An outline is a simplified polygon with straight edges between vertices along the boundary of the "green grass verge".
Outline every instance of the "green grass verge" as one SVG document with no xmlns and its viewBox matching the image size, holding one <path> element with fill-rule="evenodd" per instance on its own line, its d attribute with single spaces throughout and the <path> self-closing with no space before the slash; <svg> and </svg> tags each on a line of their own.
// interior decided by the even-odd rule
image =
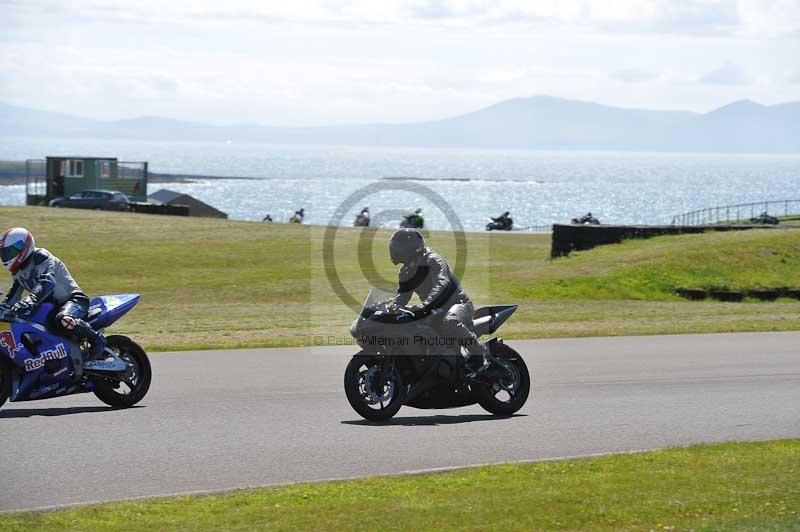
<svg viewBox="0 0 800 532">
<path fill-rule="evenodd" d="M 244 490 L 209 496 L 187 496 L 102 504 L 49 512 L 0 515 L 0 529 L 5 531 L 106 530 L 146 531 L 159 530 L 523 530 L 800 530 L 800 439 L 768 442 L 708 445 L 629 455 L 614 455 L 587 459 L 480 467 L 439 474 L 378 478 Z"/>
<path fill-rule="evenodd" d="M 82 287 L 91 294 L 141 292 L 142 304 L 115 326 L 114 331 L 133 336 L 150 350 L 311 345 L 316 335 L 345 337 L 354 312 L 339 301 L 328 282 L 321 252 L 326 228 L 28 207 L 0 207 L 0 226 L 21 225 L 33 230 L 39 244 L 63 258 Z M 467 259 L 463 282 L 477 306 L 495 303 L 519 303 L 521 308 L 501 331 L 507 338 L 706 332 L 800 330 L 800 301 L 787 299 L 766 303 L 751 301 L 745 303 L 689 302 L 672 294 L 676 287 L 743 289 L 800 285 L 800 230 L 766 230 L 661 237 L 605 246 L 553 261 L 549 260 L 550 235 L 477 233 L 467 235 Z M 397 273 L 387 258 L 386 242 L 390 232 L 344 228 L 336 234 L 335 267 L 345 289 L 356 298 L 364 297 L 370 285 L 358 263 L 360 258 L 369 274 L 391 281 Z M 430 243 L 455 264 L 456 244 L 449 232 L 431 232 Z M 375 237 L 369 241 L 356 253 L 361 235 Z"/>
</svg>

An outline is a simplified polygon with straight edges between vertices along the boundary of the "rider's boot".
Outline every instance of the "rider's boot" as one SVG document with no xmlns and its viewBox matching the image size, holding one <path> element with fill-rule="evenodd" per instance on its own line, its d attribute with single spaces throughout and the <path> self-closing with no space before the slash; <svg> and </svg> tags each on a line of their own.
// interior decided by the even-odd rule
<svg viewBox="0 0 800 532">
<path fill-rule="evenodd" d="M 95 360 L 102 359 L 105 348 L 105 339 L 103 335 L 96 331 L 90 326 L 87 323 L 84 338 L 88 341 L 91 346 L 87 355 L 86 360 Z"/>
<path fill-rule="evenodd" d="M 102 334 L 94 330 L 94 328 L 83 320 L 75 318 L 73 318 L 69 328 L 74 336 L 80 341 L 89 343 L 90 348 L 82 352 L 84 359 L 84 363 L 92 360 L 101 359 L 105 349 L 105 340 Z"/>
<path fill-rule="evenodd" d="M 479 376 L 483 373 L 490 367 L 489 354 L 488 348 L 483 344 L 476 340 L 475 343 L 467 348 L 468 352 L 465 362 L 468 378 L 475 378 Z"/>
</svg>

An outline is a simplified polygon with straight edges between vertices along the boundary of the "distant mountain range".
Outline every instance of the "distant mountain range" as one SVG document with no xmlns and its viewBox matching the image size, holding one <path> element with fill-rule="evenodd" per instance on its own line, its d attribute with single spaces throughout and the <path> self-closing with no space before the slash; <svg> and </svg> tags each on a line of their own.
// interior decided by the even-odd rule
<svg viewBox="0 0 800 532">
<path fill-rule="evenodd" d="M 800 101 L 767 106 L 748 100 L 741 100 L 707 113 L 629 109 L 545 96 L 508 100 L 468 114 L 440 120 L 407 124 L 377 124 L 296 128 L 243 124 L 220 126 L 156 117 L 148 117 L 111 121 L 98 121 L 63 114 L 23 108 L 0 103 L 0 136 L 62 137 L 67 136 L 175 141 L 254 142 L 284 144 L 339 144 L 354 145 L 582 150 L 663 151 L 751 153 L 800 153 Z"/>
</svg>

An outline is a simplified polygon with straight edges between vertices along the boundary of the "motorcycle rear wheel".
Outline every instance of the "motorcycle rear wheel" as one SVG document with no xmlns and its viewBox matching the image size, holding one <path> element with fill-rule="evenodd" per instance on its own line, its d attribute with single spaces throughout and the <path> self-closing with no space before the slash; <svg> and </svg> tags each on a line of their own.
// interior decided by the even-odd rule
<svg viewBox="0 0 800 532">
<path fill-rule="evenodd" d="M 374 368 L 379 368 L 378 359 L 372 356 L 357 354 L 348 363 L 344 376 L 344 386 L 347 399 L 351 406 L 360 416 L 369 421 L 385 421 L 393 417 L 399 410 L 403 403 L 404 393 L 404 386 L 400 374 L 394 370 L 390 372 L 385 383 L 381 383 L 378 391 L 372 389 L 376 383 L 367 381 L 370 377 L 370 373 L 375 373 Z M 370 392 L 374 393 L 379 392 L 383 394 L 391 394 L 387 401 L 376 402 L 365 395 Z"/>
<path fill-rule="evenodd" d="M 92 377 L 95 385 L 94 395 L 103 402 L 115 408 L 130 408 L 143 399 L 149 389 L 152 374 L 149 360 L 144 350 L 137 344 L 127 337 L 119 335 L 113 335 L 106 338 L 106 346 L 117 351 L 120 357 L 131 366 L 126 376 L 133 386 L 100 377 Z"/>
<path fill-rule="evenodd" d="M 508 364 L 514 375 L 511 379 L 500 379 L 496 384 L 499 390 L 487 384 L 475 388 L 476 397 L 482 408 L 495 415 L 510 416 L 522 408 L 526 402 L 530 391 L 530 376 L 526 364 L 520 355 L 506 344 L 496 343 L 491 346 L 491 354 L 503 363 Z"/>
</svg>

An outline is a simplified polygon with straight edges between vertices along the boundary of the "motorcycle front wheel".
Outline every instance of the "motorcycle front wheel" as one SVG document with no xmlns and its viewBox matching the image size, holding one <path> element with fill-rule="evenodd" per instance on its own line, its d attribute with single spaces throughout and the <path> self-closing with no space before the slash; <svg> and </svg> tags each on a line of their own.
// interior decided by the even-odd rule
<svg viewBox="0 0 800 532">
<path fill-rule="evenodd" d="M 95 385 L 94 393 L 101 401 L 115 408 L 130 408 L 143 399 L 149 389 L 151 381 L 151 368 L 149 360 L 144 350 L 137 344 L 127 337 L 119 335 L 106 336 L 106 346 L 115 351 L 118 355 L 128 366 L 128 370 L 111 375 L 107 378 L 97 377 L 92 377 Z M 127 382 L 114 379 L 115 376 Z"/>
<path fill-rule="evenodd" d="M 530 389 L 530 376 L 526 364 L 520 355 L 506 344 L 496 343 L 491 347 L 491 353 L 497 360 L 493 363 L 501 365 L 507 370 L 507 375 L 497 379 L 493 382 L 476 387 L 474 391 L 479 404 L 486 410 L 494 415 L 510 416 L 522 408 L 527 400 Z"/>
<path fill-rule="evenodd" d="M 380 357 L 357 354 L 348 363 L 344 376 L 344 387 L 348 401 L 353 409 L 363 418 L 370 421 L 384 421 L 393 417 L 399 410 L 403 403 L 404 387 L 400 374 L 393 368 L 387 372 L 383 371 Z"/>
</svg>

